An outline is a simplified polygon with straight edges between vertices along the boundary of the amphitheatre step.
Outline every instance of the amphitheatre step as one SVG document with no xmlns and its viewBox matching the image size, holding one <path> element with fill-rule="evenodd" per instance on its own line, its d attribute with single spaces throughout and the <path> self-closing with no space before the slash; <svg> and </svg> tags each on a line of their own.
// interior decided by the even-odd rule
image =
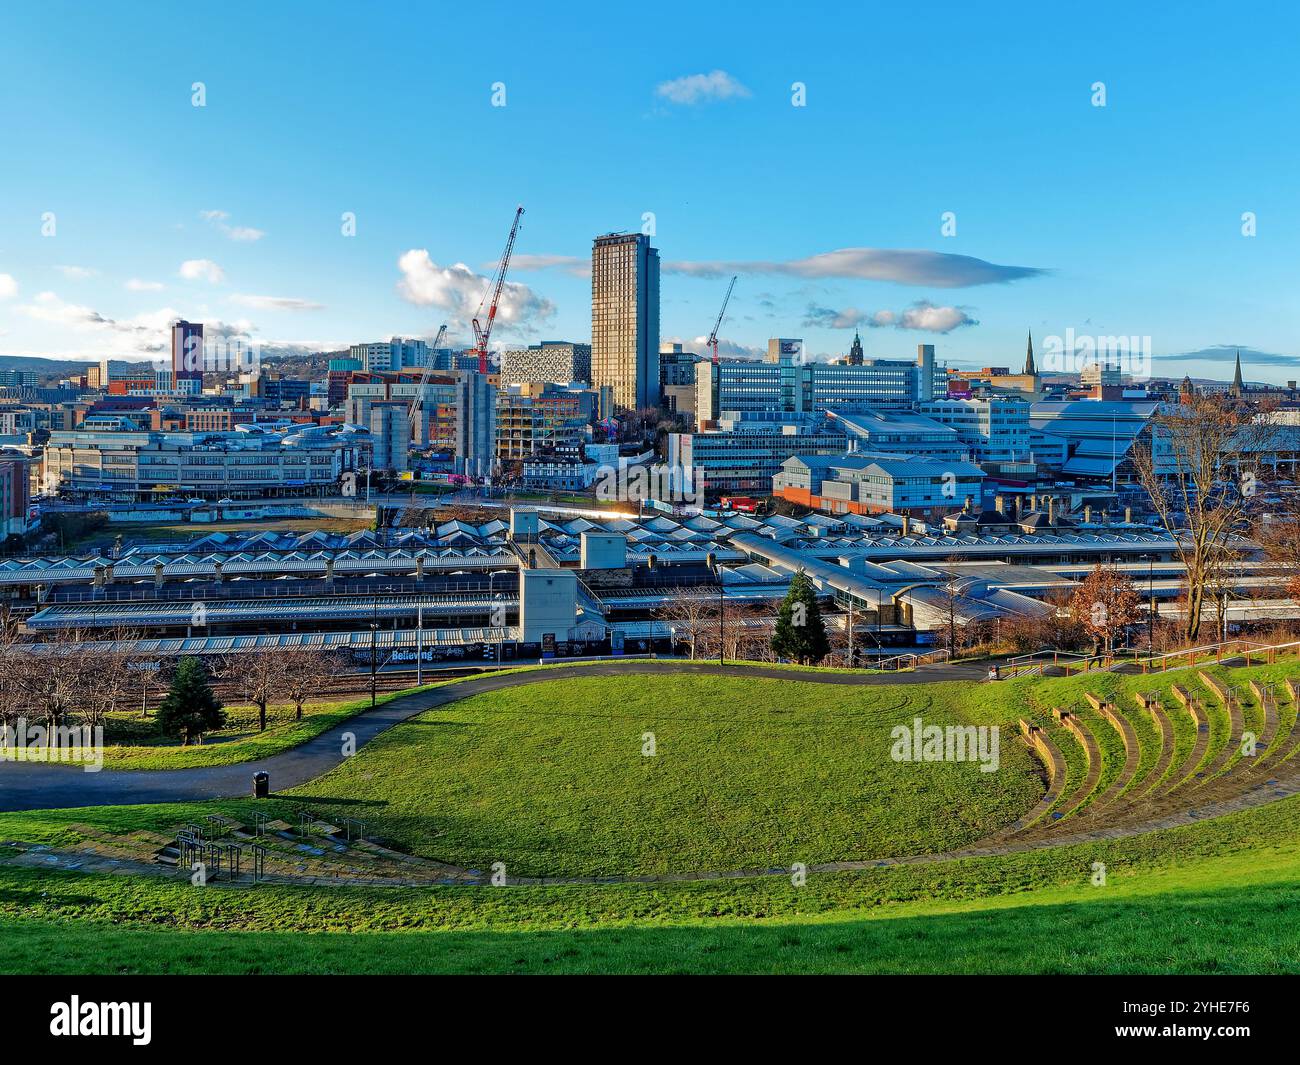
<svg viewBox="0 0 1300 1065">
<path fill-rule="evenodd" d="M 1199 810 L 1214 804 L 1250 804 L 1251 795 L 1285 780 L 1295 783 L 1295 769 L 1300 768 L 1300 760 L 1283 765 L 1300 747 L 1300 724 L 1293 719 L 1280 740 L 1274 743 L 1272 749 L 1256 757 L 1241 757 L 1211 780 L 1202 780 L 1194 770 L 1206 746 L 1207 728 L 1202 707 L 1193 698 L 1189 703 L 1189 711 L 1198 725 L 1198 748 L 1186 759 L 1170 787 L 1157 797 L 1115 812 L 1111 823 L 1116 828 L 1156 823 L 1163 818 L 1184 816 L 1197 817 Z M 1239 745 L 1229 744 L 1235 754 Z M 1195 787 L 1184 786 L 1195 781 Z"/>
<path fill-rule="evenodd" d="M 1185 711 L 1191 718 L 1195 732 L 1195 741 L 1192 749 L 1182 763 L 1168 779 L 1167 785 L 1158 789 L 1158 796 L 1163 797 L 1178 789 L 1187 781 L 1194 778 L 1194 773 L 1202 761 L 1210 741 L 1209 725 L 1202 707 L 1196 696 L 1186 689 L 1175 684 L 1171 690 Z"/>
<path fill-rule="evenodd" d="M 1071 712 L 1058 707 L 1052 710 L 1052 716 L 1072 734 L 1081 746 L 1087 769 L 1084 780 L 1051 816 L 1053 822 L 1062 820 L 1079 808 L 1092 794 L 1101 775 L 1102 761 L 1100 749 L 1094 736 L 1087 726 Z"/>
<path fill-rule="evenodd" d="M 1241 777 L 1255 782 L 1260 775 L 1276 772 L 1300 749 L 1300 720 L 1293 716 L 1288 727 L 1284 729 L 1280 727 L 1280 716 L 1275 696 L 1267 686 L 1251 682 L 1251 689 L 1264 706 L 1265 724 L 1256 744 L 1256 756 L 1241 756 L 1220 778 Z M 1295 702 L 1293 682 L 1288 681 L 1284 689 Z M 1289 766 L 1295 766 L 1296 762 L 1289 762 Z"/>
<path fill-rule="evenodd" d="M 1252 680 L 1249 685 L 1252 694 L 1261 707 L 1263 715 L 1263 726 L 1257 738 L 1257 751 L 1262 754 L 1268 751 L 1277 732 L 1279 721 L 1278 706 L 1275 694 L 1269 685 Z"/>
<path fill-rule="evenodd" d="M 1132 724 L 1118 710 L 1113 704 L 1099 700 L 1097 710 L 1119 734 L 1125 749 L 1125 761 L 1118 775 L 1106 790 L 1092 805 L 1091 809 L 1098 810 L 1111 803 L 1124 793 L 1135 777 L 1140 763 L 1140 748 L 1138 738 Z"/>
<path fill-rule="evenodd" d="M 1046 792 L 1036 805 L 1015 821 L 990 836 L 988 840 L 1000 840 L 1029 828 L 1041 820 L 1059 800 L 1066 779 L 1066 763 L 1059 748 L 1040 726 L 1021 718 L 1019 725 L 1022 736 L 1030 749 L 1038 755 L 1048 773 L 1048 784 Z"/>
<path fill-rule="evenodd" d="M 1289 726 L 1284 728 L 1279 725 L 1279 733 L 1265 759 L 1270 766 L 1275 768 L 1283 763 L 1289 763 L 1300 747 L 1300 682 L 1288 680 L 1284 686 L 1289 695 L 1295 712 L 1291 717 Z"/>
<path fill-rule="evenodd" d="M 1197 775 L 1198 787 L 1217 777 L 1240 754 L 1240 744 L 1243 731 L 1243 717 L 1240 697 L 1233 689 L 1203 671 L 1198 671 L 1198 677 L 1205 686 L 1210 689 L 1225 708 L 1229 717 L 1229 736 L 1210 765 Z"/>
<path fill-rule="evenodd" d="M 1139 703 L 1151 717 L 1161 744 L 1157 762 L 1145 779 L 1132 792 L 1133 801 L 1138 801 L 1152 794 L 1159 786 L 1168 772 L 1175 756 L 1175 738 L 1173 724 L 1158 695 L 1154 693 L 1138 693 L 1137 698 Z"/>
</svg>

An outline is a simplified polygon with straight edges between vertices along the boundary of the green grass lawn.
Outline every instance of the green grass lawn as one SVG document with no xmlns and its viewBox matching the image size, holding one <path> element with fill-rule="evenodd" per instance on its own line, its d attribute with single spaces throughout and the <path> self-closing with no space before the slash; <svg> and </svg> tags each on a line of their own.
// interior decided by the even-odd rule
<svg viewBox="0 0 1300 1065">
<path fill-rule="evenodd" d="M 801 888 L 782 877 L 725 881 L 540 888 L 325 889 L 276 886 L 191 888 L 185 881 L 43 872 L 0 863 L 0 970 L 15 972 L 980 972 L 1300 972 L 1300 925 L 1291 916 L 1300 900 L 1300 798 L 1256 810 L 1140 837 L 1014 855 L 810 877 Z M 1096 861 L 1108 866 L 1105 887 L 1090 883 Z"/>
<path fill-rule="evenodd" d="M 890 758 L 890 729 L 919 715 L 928 724 L 966 723 L 963 703 L 937 699 L 926 686 L 847 687 L 786 680 L 641 675 L 625 677 L 576 677 L 480 695 L 430 711 L 384 734 L 334 771 L 287 794 L 310 799 L 327 819 L 361 816 L 374 833 L 414 853 L 477 869 L 503 860 L 512 874 L 524 876 L 604 875 L 747 869 L 948 849 L 978 840 L 1033 806 L 1043 788 L 1025 747 L 1006 735 L 998 772 L 982 772 L 977 763 L 896 762 Z M 655 756 L 643 755 L 646 734 L 654 736 Z"/>
<path fill-rule="evenodd" d="M 1247 811 L 1161 832 L 1009 855 L 811 875 L 802 887 L 779 875 L 725 880 L 537 887 L 407 888 L 191 885 L 183 879 L 77 874 L 15 866 L 0 847 L 0 971 L 35 972 L 1300 972 L 1300 796 Z M 802 680 L 642 674 L 604 678 L 575 671 L 538 684 L 481 695 L 427 712 L 381 736 L 337 770 L 263 806 L 364 817 L 372 834 L 429 856 L 477 868 L 504 860 L 510 875 L 600 875 L 743 869 L 946 849 L 977 839 L 1030 807 L 1043 792 L 1038 767 L 1011 732 L 1003 731 L 1001 770 L 984 775 L 972 764 L 893 762 L 889 729 L 919 715 L 928 723 L 1013 724 L 1020 717 L 1047 721 L 1051 706 L 1076 706 L 1086 690 L 1110 697 L 1132 721 L 1140 718 L 1132 693 L 1193 682 L 1194 674 L 1029 679 L 1001 684 L 819 685 Z M 82 823 L 113 830 L 169 829 L 217 810 L 248 818 L 253 800 L 0 814 L 0 840 L 75 843 Z M 1291 676 L 1300 666 L 1210 670 L 1230 683 Z M 645 732 L 655 733 L 656 757 L 641 754 Z M 1106 864 L 1106 886 L 1090 883 L 1097 861 Z"/>
<path fill-rule="evenodd" d="M 369 835 L 425 857 L 483 870 L 502 860 L 512 876 L 594 876 L 756 869 L 951 849 L 984 837 L 1031 807 L 1043 791 L 1039 769 L 1019 740 L 1004 734 L 998 772 L 982 772 L 977 763 L 896 762 L 890 758 L 891 729 L 920 716 L 927 724 L 964 723 L 987 708 L 954 700 L 962 686 L 945 685 L 949 699 L 922 685 L 844 686 L 785 680 L 646 674 L 598 677 L 578 675 L 479 695 L 425 712 L 379 736 L 332 772 L 284 794 L 269 804 L 292 822 L 295 809 L 312 808 L 325 820 L 360 817 Z M 0 839 L 68 843 L 69 824 L 85 823 L 116 831 L 144 828 L 165 831 L 189 819 L 183 807 L 145 806 L 0 815 Z M 247 753 L 250 744 L 286 746 L 293 729 L 203 749 Z M 248 818 L 251 800 L 212 803 L 211 808 Z M 304 721 L 318 732 L 343 710 Z M 642 754 L 648 732 L 654 734 L 655 756 Z M 178 751 L 165 750 L 165 764 L 175 766 Z"/>
<path fill-rule="evenodd" d="M 117 769 L 164 770 L 239 763 L 267 757 L 307 741 L 369 707 L 369 696 L 344 700 L 307 703 L 302 721 L 296 720 L 293 706 L 273 704 L 268 707 L 268 729 L 258 733 L 258 709 L 252 705 L 226 705 L 227 724 L 222 729 L 207 735 L 202 745 L 180 746 L 173 738 L 159 735 L 153 714 L 145 715 L 130 709 L 108 714 L 105 724 L 104 768 Z M 764 668 L 796 673 L 838 673 L 855 672 L 843 669 L 764 664 Z M 438 681 L 418 688 L 379 694 L 376 705 L 383 705 L 393 699 L 457 681 Z M 547 669 L 575 669 L 597 663 L 574 663 L 562 666 L 522 666 L 498 671 L 502 673 L 529 673 Z M 640 661 L 639 666 L 670 668 L 670 662 Z"/>
<path fill-rule="evenodd" d="M 279 705 L 268 707 L 268 729 L 258 733 L 258 709 L 252 706 L 226 706 L 227 722 L 225 728 L 206 737 L 202 745 L 181 746 L 158 734 L 153 718 L 124 713 L 110 716 L 105 729 L 104 768 L 112 769 L 158 770 L 234 764 L 264 758 L 302 744 L 370 707 L 369 696 L 342 701 L 313 703 L 305 706 L 302 721 L 296 720 L 293 707 Z M 401 696 L 434 687 L 428 684 L 422 688 L 378 695 L 376 705 L 382 705 Z"/>
</svg>

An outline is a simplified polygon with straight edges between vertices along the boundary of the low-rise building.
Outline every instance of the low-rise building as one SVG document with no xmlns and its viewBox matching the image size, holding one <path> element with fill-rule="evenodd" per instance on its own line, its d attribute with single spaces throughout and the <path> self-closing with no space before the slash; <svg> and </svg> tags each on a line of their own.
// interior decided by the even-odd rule
<svg viewBox="0 0 1300 1065">
<path fill-rule="evenodd" d="M 522 480 L 524 487 L 537 490 L 552 491 L 564 490 L 571 491 L 584 491 L 594 484 L 599 467 L 597 463 L 572 457 L 552 456 L 538 456 L 523 460 Z"/>
<path fill-rule="evenodd" d="M 932 520 L 963 507 L 968 498 L 980 499 L 985 473 L 978 467 L 968 462 L 881 453 L 871 454 L 854 453 L 840 456 L 800 456 L 787 459 L 773 480 L 773 494 L 792 502 L 834 514 L 870 514 L 891 513 Z"/>
<path fill-rule="evenodd" d="M 104 496 L 125 501 L 143 500 L 162 494 L 183 494 L 208 499 L 315 492 L 336 486 L 341 474 L 368 465 L 362 453 L 369 450 L 369 436 L 329 427 L 312 427 L 282 432 L 266 432 L 255 429 L 233 433 L 167 433 L 151 431 L 53 431 L 44 449 L 42 482 L 50 489 L 61 489 L 74 496 Z"/>
<path fill-rule="evenodd" d="M 843 429 L 823 418 L 737 413 L 718 420 L 716 429 L 668 435 L 669 468 L 695 471 L 695 476 L 702 478 L 702 490 L 709 493 L 734 492 L 767 495 L 772 492 L 772 479 L 788 456 L 843 454 L 847 450 L 848 438 Z"/>
</svg>

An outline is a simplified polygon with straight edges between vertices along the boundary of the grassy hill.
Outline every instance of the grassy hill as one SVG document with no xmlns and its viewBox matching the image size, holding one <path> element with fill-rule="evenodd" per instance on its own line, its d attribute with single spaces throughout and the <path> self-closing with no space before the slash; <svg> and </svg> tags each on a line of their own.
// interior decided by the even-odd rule
<svg viewBox="0 0 1300 1065">
<path fill-rule="evenodd" d="M 0 859 L 0 925 L 7 971 L 234 972 L 430 971 L 793 972 L 1285 972 L 1300 970 L 1300 929 L 1289 916 L 1300 899 L 1299 796 L 1177 828 L 1014 853 L 810 875 L 801 886 L 782 875 L 719 880 L 550 886 L 389 888 L 264 885 L 191 887 L 185 879 L 57 873 Z M 1094 796 L 1123 782 L 1123 746 L 1083 697 L 1089 691 L 1114 701 L 1142 747 L 1126 794 L 1174 777 L 1196 756 L 1207 793 L 1231 775 L 1232 717 L 1272 736 L 1270 772 L 1289 771 L 1294 707 L 1249 696 L 1247 681 L 1274 686 L 1300 670 L 1291 663 L 1246 669 L 1210 668 L 1206 675 L 1240 691 L 1236 705 L 1213 707 L 1213 690 L 1186 670 L 1166 677 L 1093 676 L 1008 683 L 853 686 L 709 676 L 574 676 L 481 695 L 432 710 L 381 736 L 338 769 L 268 806 L 365 818 L 370 833 L 422 855 L 473 867 L 504 860 L 512 875 L 605 875 L 789 867 L 792 863 L 937 851 L 966 844 L 1019 817 L 1044 795 L 1041 767 L 1010 734 L 1004 735 L 1000 771 L 986 774 L 970 763 L 898 763 L 889 757 L 890 729 L 919 715 L 929 724 L 1041 722 L 1068 756 L 1066 794 L 1090 780 Z M 0 839 L 67 845 L 88 827 L 171 829 L 214 809 L 247 818 L 252 802 L 215 803 L 0 814 Z M 1200 688 L 1207 737 L 1202 757 L 1190 719 L 1174 729 L 1162 754 L 1155 720 L 1132 697 L 1176 683 Z M 1096 735 L 1104 772 L 1088 775 L 1085 756 L 1048 714 L 1052 706 L 1076 711 Z M 654 733 L 656 756 L 641 753 L 646 732 Z"/>
</svg>

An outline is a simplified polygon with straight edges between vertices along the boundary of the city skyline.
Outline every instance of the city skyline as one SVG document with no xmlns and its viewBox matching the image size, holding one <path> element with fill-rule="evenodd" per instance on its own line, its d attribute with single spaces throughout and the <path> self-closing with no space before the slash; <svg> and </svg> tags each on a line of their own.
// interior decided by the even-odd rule
<svg viewBox="0 0 1300 1065">
<path fill-rule="evenodd" d="M 412 25 L 459 43 L 474 33 L 471 16 L 379 13 L 354 27 L 341 7 L 256 11 L 188 39 L 184 52 L 157 51 L 184 16 L 147 4 L 127 12 L 82 15 L 55 39 L 37 34 L 38 15 L 17 13 L 1 50 L 5 141 L 14 149 L 0 219 L 0 354 L 76 359 L 157 358 L 177 317 L 249 335 L 267 349 L 335 350 L 392 335 L 432 338 L 444 320 L 461 346 L 518 202 L 528 207 L 492 346 L 590 340 L 590 244 L 599 233 L 650 229 L 662 259 L 661 338 L 701 353 L 731 272 L 741 275 L 721 332 L 723 354 L 759 354 L 770 336 L 803 336 L 811 359 L 843 356 L 860 330 L 866 357 L 905 358 L 923 341 L 949 366 L 1019 365 L 1026 333 L 1150 336 L 1156 376 L 1228 378 L 1239 347 L 1247 379 L 1280 382 L 1300 376 L 1296 309 L 1285 250 L 1300 223 L 1289 197 L 1297 152 L 1275 129 L 1295 106 L 1271 92 L 1286 35 L 1212 34 L 1197 11 L 1159 20 L 1160 38 L 1123 32 L 1153 20 L 1112 8 L 1105 19 L 1060 16 L 1050 29 L 1009 17 L 995 26 L 945 5 L 930 37 L 910 41 L 892 15 L 837 14 L 843 44 L 826 46 L 819 19 L 793 23 L 760 6 L 743 23 L 688 9 L 661 16 L 683 36 L 676 47 L 646 47 L 601 66 L 597 92 L 585 66 L 639 25 L 612 17 L 558 27 L 527 11 L 511 12 L 491 54 L 460 46 L 394 57 L 390 41 L 419 39 Z M 575 60 L 572 77 L 555 77 L 534 61 L 564 41 Z M 1275 98 L 1278 111 L 1264 117 L 1248 105 L 1259 94 Z M 346 48 L 345 63 L 322 67 L 315 56 Z M 80 165 L 58 165 L 74 144 Z"/>
</svg>

